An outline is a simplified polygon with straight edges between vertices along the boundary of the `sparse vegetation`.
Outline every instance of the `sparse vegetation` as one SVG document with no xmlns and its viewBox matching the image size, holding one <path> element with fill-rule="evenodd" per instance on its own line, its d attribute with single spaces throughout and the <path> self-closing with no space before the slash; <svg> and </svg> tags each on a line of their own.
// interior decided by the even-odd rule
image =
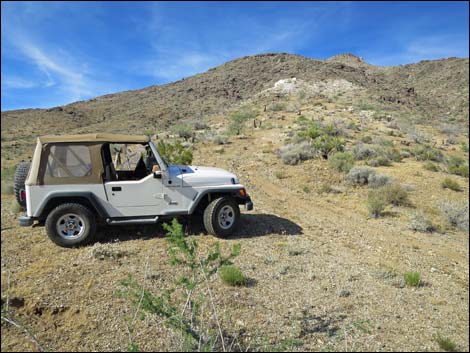
<svg viewBox="0 0 470 353">
<path fill-rule="evenodd" d="M 427 146 L 418 146 L 412 150 L 413 155 L 414 155 L 417 160 L 426 161 L 430 161 L 441 162 L 444 160 L 444 156 L 441 151 L 430 146 L 426 145 Z"/>
<path fill-rule="evenodd" d="M 436 172 L 440 171 L 439 167 L 433 163 L 428 161 L 423 166 L 424 169 L 429 171 Z"/>
<path fill-rule="evenodd" d="M 171 143 L 170 142 L 166 143 L 164 141 L 160 140 L 157 145 L 157 148 L 159 153 L 165 161 L 171 164 L 180 164 L 187 165 L 192 163 L 193 155 L 190 149 L 185 147 L 178 141 Z"/>
<path fill-rule="evenodd" d="M 231 267 L 231 260 L 240 254 L 240 245 L 234 245 L 229 256 L 222 256 L 219 243 L 214 244 L 205 257 L 199 253 L 198 243 L 193 239 L 185 238 L 182 225 L 175 219 L 171 223 L 162 225 L 167 232 L 166 239 L 168 246 L 168 253 L 171 266 L 177 266 L 183 273 L 177 277 L 170 289 L 164 289 L 161 294 L 154 294 L 141 285 L 130 276 L 127 280 L 121 282 L 123 289 L 119 292 L 120 296 L 130 299 L 136 311 L 136 315 L 127 322 L 129 334 L 129 346 L 138 349 L 138 345 L 134 338 L 135 319 L 137 314 L 141 315 L 152 314 L 160 316 L 167 327 L 174 331 L 177 336 L 181 337 L 179 350 L 201 350 L 206 351 L 225 350 L 225 339 L 217 314 L 217 309 L 214 303 L 209 278 L 223 268 Z M 230 283 L 241 283 L 240 273 L 232 269 L 227 271 Z M 207 317 L 199 310 L 203 306 L 210 312 Z"/>
<path fill-rule="evenodd" d="M 469 167 L 468 163 L 465 163 L 465 161 L 462 157 L 453 156 L 447 161 L 447 165 L 449 173 L 461 176 L 468 178 L 469 176 Z"/>
<path fill-rule="evenodd" d="M 418 272 L 407 272 L 404 274 L 404 278 L 405 282 L 408 286 L 419 287 L 421 284 L 421 274 Z"/>
<path fill-rule="evenodd" d="M 382 192 L 378 190 L 371 190 L 368 194 L 368 208 L 369 214 L 371 217 L 378 218 L 382 215 L 387 203 L 387 199 L 386 198 Z"/>
<path fill-rule="evenodd" d="M 408 192 L 399 184 L 388 184 L 383 187 L 381 191 L 384 195 L 388 203 L 389 203 L 396 206 L 408 206 L 410 205 L 410 201 L 408 196 Z"/>
<path fill-rule="evenodd" d="M 303 161 L 308 160 L 314 158 L 317 154 L 316 150 L 313 147 L 307 140 L 298 144 L 290 144 L 283 147 L 279 150 L 279 155 L 284 164 L 293 165 L 299 164 Z"/>
<path fill-rule="evenodd" d="M 351 152 L 338 152 L 333 155 L 333 156 L 329 158 L 329 164 L 333 169 L 341 172 L 348 173 L 354 165 L 354 158 Z"/>
<path fill-rule="evenodd" d="M 365 167 L 353 167 L 348 173 L 346 177 L 347 180 L 354 185 L 365 185 L 369 183 L 370 178 L 376 174 L 376 173 L 373 169 Z"/>
<path fill-rule="evenodd" d="M 468 232 L 469 230 L 469 207 L 468 202 L 462 202 L 444 201 L 439 204 L 439 207 L 443 215 L 451 226 L 455 227 L 460 230 Z"/>
<path fill-rule="evenodd" d="M 177 135 L 178 137 L 183 138 L 186 140 L 192 137 L 193 135 L 192 128 L 190 125 L 184 124 L 177 124 L 173 126 L 172 130 L 173 134 Z"/>
<path fill-rule="evenodd" d="M 430 233 L 435 232 L 436 228 L 428 218 L 423 215 L 423 214 L 418 212 L 414 212 L 411 217 L 411 221 L 410 222 L 409 227 L 411 230 L 425 233 Z"/>
<path fill-rule="evenodd" d="M 459 183 L 449 178 L 445 178 L 442 182 L 441 184 L 442 188 L 447 189 L 453 190 L 454 191 L 459 192 L 463 190 Z"/>
<path fill-rule="evenodd" d="M 449 338 L 447 337 L 442 336 L 439 334 L 434 337 L 434 338 L 437 343 L 441 349 L 448 352 L 452 352 L 456 351 L 457 345 L 456 343 Z"/>
<path fill-rule="evenodd" d="M 231 265 L 227 265 L 219 268 L 218 272 L 220 277 L 223 281 L 225 283 L 231 286 L 241 286 L 245 284 L 246 282 L 246 278 L 238 267 Z"/>
</svg>

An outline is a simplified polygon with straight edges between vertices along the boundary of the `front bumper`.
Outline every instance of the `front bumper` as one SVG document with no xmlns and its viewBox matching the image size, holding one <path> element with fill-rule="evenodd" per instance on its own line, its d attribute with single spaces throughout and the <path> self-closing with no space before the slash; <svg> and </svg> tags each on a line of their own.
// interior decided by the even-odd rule
<svg viewBox="0 0 470 353">
<path fill-rule="evenodd" d="M 19 216 L 18 219 L 20 226 L 26 227 L 31 226 L 32 226 L 34 221 L 32 217 L 24 216 Z"/>
</svg>

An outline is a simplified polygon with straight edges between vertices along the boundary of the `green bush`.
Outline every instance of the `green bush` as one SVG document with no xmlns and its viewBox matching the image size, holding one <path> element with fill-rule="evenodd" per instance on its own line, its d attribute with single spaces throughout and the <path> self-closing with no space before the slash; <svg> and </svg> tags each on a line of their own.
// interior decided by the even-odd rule
<svg viewBox="0 0 470 353">
<path fill-rule="evenodd" d="M 437 166 L 433 163 L 429 161 L 427 162 L 423 165 L 423 168 L 429 171 L 436 172 L 438 172 L 440 170 L 438 166 Z"/>
<path fill-rule="evenodd" d="M 449 178 L 445 178 L 441 184 L 442 188 L 447 189 L 448 189 L 459 192 L 463 190 L 459 183 Z"/>
<path fill-rule="evenodd" d="M 314 158 L 317 154 L 316 150 L 312 147 L 310 143 L 306 141 L 298 144 L 291 144 L 281 147 L 278 153 L 283 163 L 289 165 L 295 165 L 300 163 L 300 162 Z"/>
<path fill-rule="evenodd" d="M 373 167 L 384 166 L 391 166 L 392 164 L 392 163 L 388 158 L 381 156 L 367 162 L 366 164 Z"/>
<path fill-rule="evenodd" d="M 429 219 L 424 216 L 423 214 L 416 212 L 411 216 L 411 220 L 409 226 L 410 230 L 426 233 L 430 233 L 435 232 L 436 228 Z"/>
<path fill-rule="evenodd" d="M 421 285 L 421 276 L 419 272 L 407 272 L 404 274 L 404 278 L 405 282 L 408 286 L 412 286 L 417 287 Z"/>
<path fill-rule="evenodd" d="M 418 146 L 412 150 L 413 155 L 414 155 L 417 160 L 428 161 L 442 162 L 444 160 L 444 156 L 441 151 L 430 146 L 426 145 L 427 146 Z"/>
<path fill-rule="evenodd" d="M 338 152 L 333 155 L 333 156 L 329 158 L 329 163 L 330 167 L 336 170 L 341 172 L 348 173 L 354 165 L 354 163 L 355 163 L 353 154 L 349 152 Z"/>
<path fill-rule="evenodd" d="M 372 142 L 372 137 L 368 135 L 367 135 L 363 137 L 362 136 L 361 141 L 364 143 L 368 144 Z"/>
<path fill-rule="evenodd" d="M 378 174 L 374 174 L 370 176 L 368 182 L 368 186 L 372 188 L 377 188 L 382 187 L 391 183 L 393 181 L 392 180 L 389 176 L 385 175 Z"/>
<path fill-rule="evenodd" d="M 388 203 L 397 206 L 409 206 L 410 202 L 408 196 L 408 192 L 399 184 L 390 184 L 383 187 L 382 192 L 384 195 Z"/>
<path fill-rule="evenodd" d="M 241 286 L 245 284 L 246 283 L 246 279 L 240 269 L 235 266 L 231 265 L 227 265 L 220 267 L 218 271 L 220 277 L 223 281 L 225 283 L 232 286 Z"/>
<path fill-rule="evenodd" d="M 176 124 L 178 125 L 174 125 L 172 129 L 173 134 L 177 135 L 177 136 L 185 139 L 186 140 L 193 136 L 192 128 L 191 126 L 184 124 Z"/>
<path fill-rule="evenodd" d="M 166 143 L 163 141 L 159 141 L 157 145 L 157 149 L 159 153 L 166 162 L 170 164 L 179 164 L 188 165 L 192 163 L 193 156 L 191 151 L 187 148 L 186 148 L 178 141 L 174 143 Z"/>
<path fill-rule="evenodd" d="M 441 349 L 445 351 L 452 352 L 456 351 L 457 346 L 455 342 L 453 342 L 450 338 L 441 336 L 439 333 L 434 339 L 435 339 Z"/>
<path fill-rule="evenodd" d="M 444 201 L 439 204 L 439 207 L 443 215 L 446 219 L 450 225 L 464 231 L 469 232 L 469 207 L 468 202 L 458 202 Z"/>
<path fill-rule="evenodd" d="M 384 210 L 386 206 L 387 201 L 383 194 L 383 193 L 378 190 L 373 190 L 368 193 L 368 208 L 369 214 L 371 217 L 378 218 L 382 215 Z"/>
<path fill-rule="evenodd" d="M 251 110 L 242 110 L 231 114 L 230 117 L 231 122 L 229 126 L 228 131 L 232 134 L 239 135 L 242 133 L 246 121 L 251 119 L 255 119 L 259 114 L 257 111 Z"/>
<path fill-rule="evenodd" d="M 270 106 L 270 110 L 273 111 L 284 111 L 286 109 L 286 105 L 285 103 L 281 103 L 277 102 L 279 103 L 275 103 Z"/>
<path fill-rule="evenodd" d="M 449 173 L 469 178 L 469 167 L 467 162 L 466 164 L 463 158 L 457 156 L 453 156 L 447 161 L 447 165 Z"/>
<path fill-rule="evenodd" d="M 324 159 L 328 159 L 329 154 L 334 150 L 340 151 L 344 146 L 344 144 L 342 140 L 336 137 L 328 135 L 324 135 L 315 139 L 313 143 L 313 146 L 320 152 Z"/>
<path fill-rule="evenodd" d="M 370 146 L 368 146 L 360 143 L 355 146 L 353 150 L 355 157 L 356 160 L 366 160 L 374 157 L 377 155 L 377 151 L 373 148 Z"/>
<path fill-rule="evenodd" d="M 353 167 L 348 173 L 346 177 L 346 178 L 351 184 L 356 185 L 365 185 L 369 183 L 369 179 L 374 175 L 376 174 L 375 170 L 365 167 Z"/>
</svg>

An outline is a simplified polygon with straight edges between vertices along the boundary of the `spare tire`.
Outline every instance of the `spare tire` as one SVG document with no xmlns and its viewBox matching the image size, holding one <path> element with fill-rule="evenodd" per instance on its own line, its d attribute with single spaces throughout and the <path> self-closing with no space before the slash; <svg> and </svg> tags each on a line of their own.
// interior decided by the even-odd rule
<svg viewBox="0 0 470 353">
<path fill-rule="evenodd" d="M 26 162 L 22 161 L 18 165 L 15 172 L 14 179 L 14 192 L 17 202 L 24 208 L 26 208 L 26 200 L 25 183 L 30 167 L 30 162 Z"/>
</svg>

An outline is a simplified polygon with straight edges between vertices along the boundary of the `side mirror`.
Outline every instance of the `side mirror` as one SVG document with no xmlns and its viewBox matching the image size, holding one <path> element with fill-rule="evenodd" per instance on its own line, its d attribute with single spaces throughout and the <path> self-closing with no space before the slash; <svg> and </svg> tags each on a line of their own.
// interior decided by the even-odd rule
<svg viewBox="0 0 470 353">
<path fill-rule="evenodd" d="M 162 172 L 160 171 L 157 171 L 153 172 L 153 177 L 156 179 L 161 179 L 162 177 Z"/>
</svg>

